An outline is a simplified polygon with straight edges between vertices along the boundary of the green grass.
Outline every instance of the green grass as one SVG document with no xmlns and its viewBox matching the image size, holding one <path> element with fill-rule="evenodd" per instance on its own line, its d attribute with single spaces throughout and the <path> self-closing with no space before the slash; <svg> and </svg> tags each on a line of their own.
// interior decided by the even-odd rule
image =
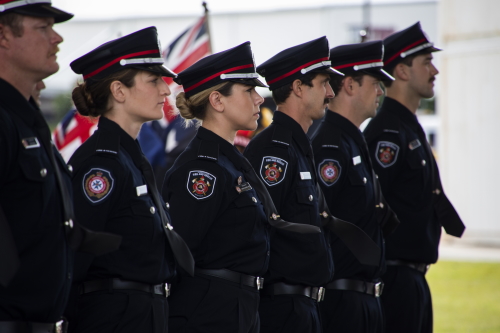
<svg viewBox="0 0 500 333">
<path fill-rule="evenodd" d="M 433 265 L 427 275 L 427 279 L 432 293 L 434 310 L 434 333 L 500 333 L 500 263 L 478 263 L 441 261 Z"/>
</svg>

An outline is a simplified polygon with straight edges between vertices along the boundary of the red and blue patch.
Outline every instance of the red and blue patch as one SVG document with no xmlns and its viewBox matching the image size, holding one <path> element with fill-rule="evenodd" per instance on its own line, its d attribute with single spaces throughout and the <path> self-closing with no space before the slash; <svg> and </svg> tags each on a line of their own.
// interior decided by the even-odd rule
<svg viewBox="0 0 500 333">
<path fill-rule="evenodd" d="M 383 141 L 378 141 L 375 153 L 375 157 L 377 161 L 382 167 L 386 168 L 392 166 L 397 160 L 398 154 L 400 149 L 399 146 L 391 142 Z"/>
</svg>

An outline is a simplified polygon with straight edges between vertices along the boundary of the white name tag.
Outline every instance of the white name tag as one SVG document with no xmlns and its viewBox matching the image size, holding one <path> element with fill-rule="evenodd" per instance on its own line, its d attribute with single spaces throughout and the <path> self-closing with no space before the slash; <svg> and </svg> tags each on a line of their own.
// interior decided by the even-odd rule
<svg viewBox="0 0 500 333">
<path fill-rule="evenodd" d="M 22 143 L 25 148 L 26 149 L 30 149 L 39 148 L 40 146 L 40 144 L 37 138 L 38 137 L 29 137 L 31 138 L 26 138 L 22 139 Z"/>
<path fill-rule="evenodd" d="M 148 193 L 147 186 L 148 185 L 144 185 L 136 187 L 136 192 L 138 197 L 141 196 L 146 195 Z"/>
<path fill-rule="evenodd" d="M 301 181 L 302 180 L 309 180 L 311 179 L 311 175 L 310 172 L 300 172 Z"/>
<path fill-rule="evenodd" d="M 353 164 L 356 165 L 361 163 L 361 157 L 359 156 L 357 156 L 353 158 Z"/>
</svg>

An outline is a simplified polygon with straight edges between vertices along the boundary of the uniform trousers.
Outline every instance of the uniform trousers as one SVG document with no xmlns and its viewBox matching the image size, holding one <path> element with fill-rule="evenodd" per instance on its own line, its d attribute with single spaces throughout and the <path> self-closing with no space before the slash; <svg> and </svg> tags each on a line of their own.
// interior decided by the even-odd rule
<svg viewBox="0 0 500 333">
<path fill-rule="evenodd" d="M 271 296 L 265 295 L 262 296 L 259 308 L 259 312 L 261 319 L 261 333 L 322 333 L 317 302 L 307 296 L 297 295 L 277 295 Z"/>
<path fill-rule="evenodd" d="M 139 332 L 156 333 L 168 333 L 168 312 L 169 310 L 168 299 L 164 296 L 141 291 L 129 290 L 114 290 L 110 291 L 98 291 L 80 295 L 78 301 L 78 308 L 76 317 L 73 321 L 69 323 L 69 333 L 111 333 L 115 332 L 124 333 L 135 333 Z"/>
<path fill-rule="evenodd" d="M 430 290 L 424 274 L 410 267 L 400 266 L 387 266 L 387 270 L 383 278 L 385 285 L 381 299 L 386 321 L 386 333 L 432 333 L 433 329 L 433 314 Z"/>
<path fill-rule="evenodd" d="M 371 295 L 366 294 L 355 291 L 348 291 L 327 289 L 325 295 L 324 301 L 319 303 L 320 312 L 322 323 L 324 333 L 384 333 L 384 322 L 380 299 Z"/>
<path fill-rule="evenodd" d="M 180 282 L 173 285 L 169 301 L 171 310 L 169 320 L 169 333 L 258 333 L 260 324 L 258 311 L 259 297 L 258 289 L 214 277 L 198 276 L 193 277 L 183 276 Z"/>
</svg>

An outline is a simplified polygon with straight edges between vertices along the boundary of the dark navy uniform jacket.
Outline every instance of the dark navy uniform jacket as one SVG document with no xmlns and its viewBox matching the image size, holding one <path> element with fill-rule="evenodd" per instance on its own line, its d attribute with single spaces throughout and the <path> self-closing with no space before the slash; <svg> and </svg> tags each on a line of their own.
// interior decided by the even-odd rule
<svg viewBox="0 0 500 333">
<path fill-rule="evenodd" d="M 71 188 L 70 171 L 54 147 L 45 147 L 35 127 L 35 117 L 40 111 L 32 99 L 28 102 L 12 85 L 0 79 L 0 204 L 5 214 L 20 257 L 20 268 L 7 288 L 0 286 L 0 321 L 20 321 L 55 322 L 59 320 L 67 301 L 71 280 L 73 254 L 68 248 L 65 237 L 62 199 L 56 180 L 55 170 L 46 149 L 53 149 L 64 181 Z"/>
<path fill-rule="evenodd" d="M 438 168 L 424 132 L 415 115 L 399 102 L 393 99 L 386 97 L 380 110 L 377 115 L 369 124 L 364 132 L 369 147 L 374 169 L 380 180 L 383 193 L 388 202 L 397 215 L 401 223 L 395 232 L 386 238 L 387 259 L 400 259 L 410 261 L 428 263 L 435 263 L 438 258 L 438 246 L 441 234 L 442 224 L 448 230 L 447 226 L 451 223 L 463 225 L 455 210 L 443 192 L 440 180 Z"/>
<path fill-rule="evenodd" d="M 98 257 L 78 253 L 75 262 L 75 278 L 76 282 L 110 278 L 119 278 L 151 284 L 159 284 L 171 280 L 175 274 L 175 264 L 173 255 L 163 230 L 163 225 L 158 209 L 166 209 L 166 206 L 156 207 L 150 194 L 153 189 L 149 188 L 140 168 L 142 152 L 138 143 L 117 124 L 104 116 L 99 119 L 98 129 L 74 154 L 68 163 L 74 167 L 73 184 L 75 203 L 75 212 L 79 222 L 92 230 L 103 231 L 123 236 L 119 250 Z"/>
<path fill-rule="evenodd" d="M 284 220 L 297 223 L 308 224 L 321 227 L 317 190 L 317 180 L 310 141 L 306 134 L 298 123 L 286 114 L 276 111 L 271 125 L 256 136 L 247 147 L 244 154 L 265 183 L 279 213 Z M 334 271 L 329 242 L 330 231 L 314 234 L 299 234 L 276 229 L 272 235 L 271 244 L 271 260 L 268 273 L 265 277 L 265 283 L 283 282 L 293 284 L 303 284 L 313 286 L 322 286 L 331 280 Z"/>
<path fill-rule="evenodd" d="M 379 267 L 364 265 L 360 263 L 336 235 L 332 234 L 332 251 L 335 264 L 335 278 L 352 278 L 367 281 L 373 281 L 379 278 L 385 268 L 384 250 L 384 242 L 378 216 L 381 211 L 376 196 L 371 164 L 365 140 L 362 133 L 352 122 L 335 112 L 327 111 L 324 119 L 313 136 L 312 143 L 318 175 L 318 180 L 331 213 L 338 218 L 354 223 L 369 235 L 382 250 L 381 261 Z"/>
<path fill-rule="evenodd" d="M 195 137 L 166 174 L 162 192 L 163 198 L 168 203 L 174 229 L 181 235 L 188 245 L 194 257 L 196 267 L 207 269 L 227 269 L 254 276 L 261 276 L 267 271 L 269 260 L 269 226 L 262 202 L 253 187 L 237 186 L 247 182 L 243 174 L 243 157 L 233 145 L 214 133 L 200 126 Z M 237 191 L 237 187 L 249 190 Z"/>
</svg>

